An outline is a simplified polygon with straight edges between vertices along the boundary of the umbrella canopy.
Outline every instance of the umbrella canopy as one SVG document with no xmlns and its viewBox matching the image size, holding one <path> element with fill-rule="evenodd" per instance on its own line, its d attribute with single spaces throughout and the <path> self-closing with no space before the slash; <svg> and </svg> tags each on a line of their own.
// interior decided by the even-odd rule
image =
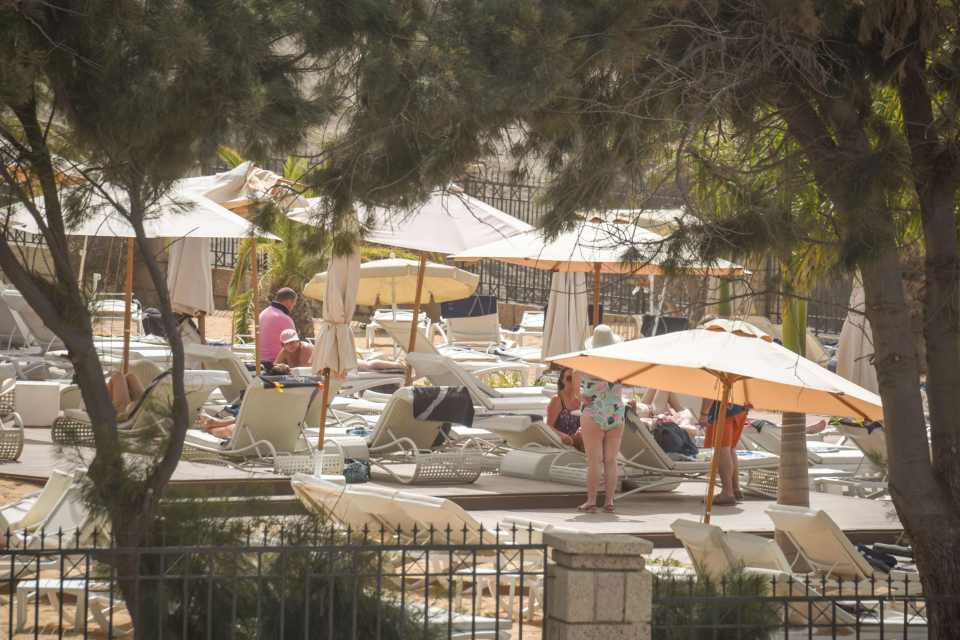
<svg viewBox="0 0 960 640">
<path fill-rule="evenodd" d="M 360 257 L 357 252 L 347 256 L 337 256 L 331 259 L 328 272 L 326 272 L 322 321 L 316 340 L 312 365 L 314 372 L 318 372 L 328 369 L 338 377 L 343 377 L 350 370 L 357 366 L 355 346 L 349 324 L 355 310 L 361 275 Z"/>
<path fill-rule="evenodd" d="M 262 200 L 271 199 L 280 206 L 290 209 L 309 207 L 309 200 L 300 194 L 294 184 L 279 174 L 258 167 L 248 160 L 227 171 L 211 175 L 188 178 L 178 181 L 182 189 L 198 193 L 231 210 L 242 209 Z"/>
<path fill-rule="evenodd" d="M 167 270 L 167 284 L 171 299 L 171 305 L 174 311 L 191 315 L 200 313 L 211 314 L 215 308 L 213 291 L 210 238 L 182 238 L 172 243 L 169 249 L 169 258 Z"/>
<path fill-rule="evenodd" d="M 398 258 L 389 258 L 362 263 L 359 269 L 359 284 L 355 304 L 370 306 L 378 304 L 410 304 L 416 302 L 416 290 L 419 262 Z M 427 262 L 423 279 L 422 298 L 440 302 L 462 299 L 471 296 L 479 284 L 479 276 L 452 266 Z M 315 275 L 304 289 L 304 296 L 323 301 L 327 293 L 328 271 Z"/>
<path fill-rule="evenodd" d="M 732 382 L 730 402 L 750 405 L 759 409 L 808 413 L 876 420 L 883 419 L 880 396 L 866 390 L 775 343 L 762 339 L 719 330 L 696 329 L 621 343 L 578 353 L 572 353 L 551 358 L 552 362 L 607 380 L 712 398 L 719 397 L 721 376 Z"/>
<path fill-rule="evenodd" d="M 585 274 L 579 273 L 555 272 L 551 278 L 551 289 L 544 321 L 541 352 L 544 358 L 569 352 L 582 348 L 588 333 L 586 278 Z"/>
<path fill-rule="evenodd" d="M 144 222 L 146 236 L 150 238 L 246 238 L 255 230 L 249 221 L 223 207 L 207 197 L 185 188 L 178 182 L 168 193 L 159 199 Z M 131 226 L 116 209 L 109 199 L 98 193 L 91 193 L 88 198 L 87 213 L 81 220 L 67 229 L 67 235 L 80 236 L 134 238 L 136 234 Z M 35 221 L 28 211 L 21 205 L 13 205 L 8 209 L 11 225 L 31 233 L 41 233 Z M 106 186 L 106 191 L 119 203 L 127 206 L 129 199 L 120 188 Z M 273 234 L 257 231 L 258 237 L 279 240 Z M 43 210 L 42 200 L 36 200 L 37 206 Z"/>
<path fill-rule="evenodd" d="M 877 392 L 879 387 L 876 370 L 871 361 L 874 350 L 871 326 L 865 315 L 865 296 L 861 277 L 858 272 L 855 277 L 850 299 L 848 312 L 841 331 L 837 356 L 837 374 L 848 380 L 873 392 Z"/>
<path fill-rule="evenodd" d="M 467 250 L 471 247 L 501 239 L 532 229 L 530 225 L 462 192 L 459 187 L 452 185 L 446 189 L 434 191 L 425 203 L 411 210 L 376 208 L 368 209 L 358 208 L 357 216 L 363 230 L 363 241 L 375 244 L 431 253 L 452 254 Z M 299 222 L 311 223 L 313 206 L 290 212 L 289 217 Z M 311 203 L 316 206 L 319 201 L 315 200 Z"/>
<path fill-rule="evenodd" d="M 551 241 L 546 239 L 541 230 L 530 230 L 480 246 L 475 242 L 471 248 L 453 255 L 453 260 L 470 261 L 489 259 L 545 270 L 572 272 L 628 273 L 638 275 L 658 275 L 664 272 L 662 265 L 667 256 L 665 238 L 639 225 L 601 222 L 584 222 L 572 230 L 561 234 Z M 743 268 L 721 259 L 715 264 L 699 264 L 692 260 L 680 269 L 688 273 L 717 276 L 743 273 Z M 624 262 L 624 246 L 632 246 L 641 252 L 642 258 L 635 262 Z"/>
</svg>

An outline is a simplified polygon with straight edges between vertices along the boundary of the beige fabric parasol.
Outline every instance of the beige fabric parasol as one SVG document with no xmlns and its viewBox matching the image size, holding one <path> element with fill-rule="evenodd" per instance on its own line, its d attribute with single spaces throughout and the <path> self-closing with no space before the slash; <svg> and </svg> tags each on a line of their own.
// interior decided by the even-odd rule
<svg viewBox="0 0 960 640">
<path fill-rule="evenodd" d="M 321 325 L 317 336 L 312 365 L 315 374 L 329 368 L 336 377 L 344 377 L 348 371 L 357 366 L 355 345 L 349 323 L 354 314 L 360 280 L 360 257 L 357 252 L 347 256 L 339 256 L 331 259 L 325 282 L 325 291 Z"/>
<path fill-rule="evenodd" d="M 211 314 L 215 308 L 213 290 L 210 238 L 183 238 L 170 244 L 167 272 L 167 284 L 171 300 L 171 305 L 174 311 L 194 316 L 200 313 Z"/>
<path fill-rule="evenodd" d="M 876 393 L 879 387 L 876 370 L 872 363 L 874 351 L 872 332 L 869 321 L 865 315 L 865 296 L 861 277 L 858 272 L 855 277 L 850 299 L 848 312 L 841 331 L 837 356 L 837 374 L 856 384 Z"/>
<path fill-rule="evenodd" d="M 719 397 L 721 373 L 732 379 L 730 402 L 773 411 L 787 411 L 878 420 L 883 418 L 880 397 L 773 342 L 716 330 L 696 329 L 631 341 L 579 353 L 573 353 L 550 358 L 552 362 L 607 380 L 710 398 Z"/>
<path fill-rule="evenodd" d="M 359 269 L 359 285 L 355 304 L 364 306 L 402 304 L 410 304 L 416 302 L 416 289 L 419 263 L 411 260 L 399 258 L 389 258 L 362 263 Z M 440 302 L 462 299 L 471 296 L 479 284 L 479 276 L 452 266 L 427 262 L 423 278 L 422 299 Z M 323 272 L 315 275 L 305 287 L 304 296 L 323 301 L 326 294 L 328 272 Z"/>
<path fill-rule="evenodd" d="M 719 431 L 715 440 L 721 441 L 728 405 L 732 403 L 751 406 L 760 409 L 875 419 L 882 419 L 882 408 L 879 396 L 858 386 L 775 343 L 767 336 L 757 336 L 742 330 L 734 334 L 717 325 L 713 328 L 678 332 L 616 344 L 587 351 L 550 358 L 551 362 L 606 380 L 711 398 L 721 398 L 717 421 Z M 709 523 L 719 456 L 714 455 L 711 463 L 705 506 L 704 522 Z"/>
<path fill-rule="evenodd" d="M 541 230 L 530 230 L 452 255 L 453 260 L 470 261 L 489 259 L 545 270 L 571 272 L 629 273 L 639 275 L 658 275 L 665 272 L 661 265 L 668 256 L 664 237 L 637 225 L 600 222 L 582 222 L 577 228 L 561 234 L 551 241 L 546 239 Z M 716 264 L 691 263 L 678 265 L 686 273 L 717 276 L 743 273 L 743 268 L 720 259 Z M 624 262 L 624 250 L 625 246 L 632 246 L 640 252 L 637 260 Z"/>
</svg>

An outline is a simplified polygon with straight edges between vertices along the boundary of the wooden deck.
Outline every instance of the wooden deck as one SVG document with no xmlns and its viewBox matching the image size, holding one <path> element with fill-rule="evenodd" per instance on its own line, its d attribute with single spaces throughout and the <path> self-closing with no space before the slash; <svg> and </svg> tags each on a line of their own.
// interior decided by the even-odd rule
<svg viewBox="0 0 960 640">
<path fill-rule="evenodd" d="M 596 533 L 621 533 L 644 536 L 661 546 L 676 546 L 669 524 L 678 518 L 698 519 L 703 511 L 704 483 L 682 483 L 676 491 L 639 494 L 618 501 L 616 513 L 582 514 L 574 508 L 584 500 L 584 492 L 573 486 L 502 476 L 482 476 L 475 484 L 466 485 L 432 486 L 402 486 L 407 491 L 450 499 L 472 512 L 478 520 L 490 527 L 510 516 Z M 217 496 L 219 500 L 235 500 L 223 508 L 234 508 L 236 496 L 245 496 L 257 502 L 259 509 L 274 513 L 298 513 L 302 508 L 292 495 L 289 478 L 266 471 L 253 472 L 221 465 L 183 461 L 175 471 L 167 495 L 173 499 Z M 890 503 L 812 492 L 810 506 L 827 511 L 844 531 L 855 541 L 895 540 L 903 529 Z M 49 429 L 29 429 L 20 461 L 0 464 L 0 478 L 43 484 L 53 468 L 69 469 L 90 459 L 92 449 L 58 448 L 50 442 Z M 738 506 L 714 508 L 713 522 L 724 529 L 771 535 L 774 527 L 764 511 L 771 503 L 769 499 L 749 498 Z M 374 483 L 397 488 L 401 486 L 375 477 Z"/>
</svg>

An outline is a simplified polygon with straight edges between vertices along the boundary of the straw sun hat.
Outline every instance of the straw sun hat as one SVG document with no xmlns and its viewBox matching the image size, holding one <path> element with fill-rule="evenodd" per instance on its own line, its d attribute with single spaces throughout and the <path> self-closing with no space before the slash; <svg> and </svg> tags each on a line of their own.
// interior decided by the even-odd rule
<svg viewBox="0 0 960 640">
<path fill-rule="evenodd" d="M 623 338 L 618 335 L 608 326 L 604 324 L 598 324 L 595 328 L 592 336 L 585 341 L 585 348 L 590 349 L 611 345 L 622 342 Z"/>
</svg>

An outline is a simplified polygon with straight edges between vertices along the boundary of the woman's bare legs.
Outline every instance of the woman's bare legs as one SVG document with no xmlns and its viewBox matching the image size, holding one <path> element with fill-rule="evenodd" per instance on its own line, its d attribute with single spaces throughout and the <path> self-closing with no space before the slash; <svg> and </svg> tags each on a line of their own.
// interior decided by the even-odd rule
<svg viewBox="0 0 960 640">
<path fill-rule="evenodd" d="M 604 510 L 612 512 L 614 507 L 614 498 L 616 490 L 618 478 L 618 467 L 617 463 L 623 431 L 623 427 L 604 432 L 603 439 L 603 457 L 605 488 L 605 503 Z"/>
<path fill-rule="evenodd" d="M 580 432 L 582 436 L 587 462 L 587 498 L 585 503 L 577 509 L 583 511 L 591 511 L 596 509 L 597 494 L 603 462 L 604 442 L 604 434 L 597 423 L 590 417 L 583 415 L 581 419 L 581 427 Z"/>
</svg>

